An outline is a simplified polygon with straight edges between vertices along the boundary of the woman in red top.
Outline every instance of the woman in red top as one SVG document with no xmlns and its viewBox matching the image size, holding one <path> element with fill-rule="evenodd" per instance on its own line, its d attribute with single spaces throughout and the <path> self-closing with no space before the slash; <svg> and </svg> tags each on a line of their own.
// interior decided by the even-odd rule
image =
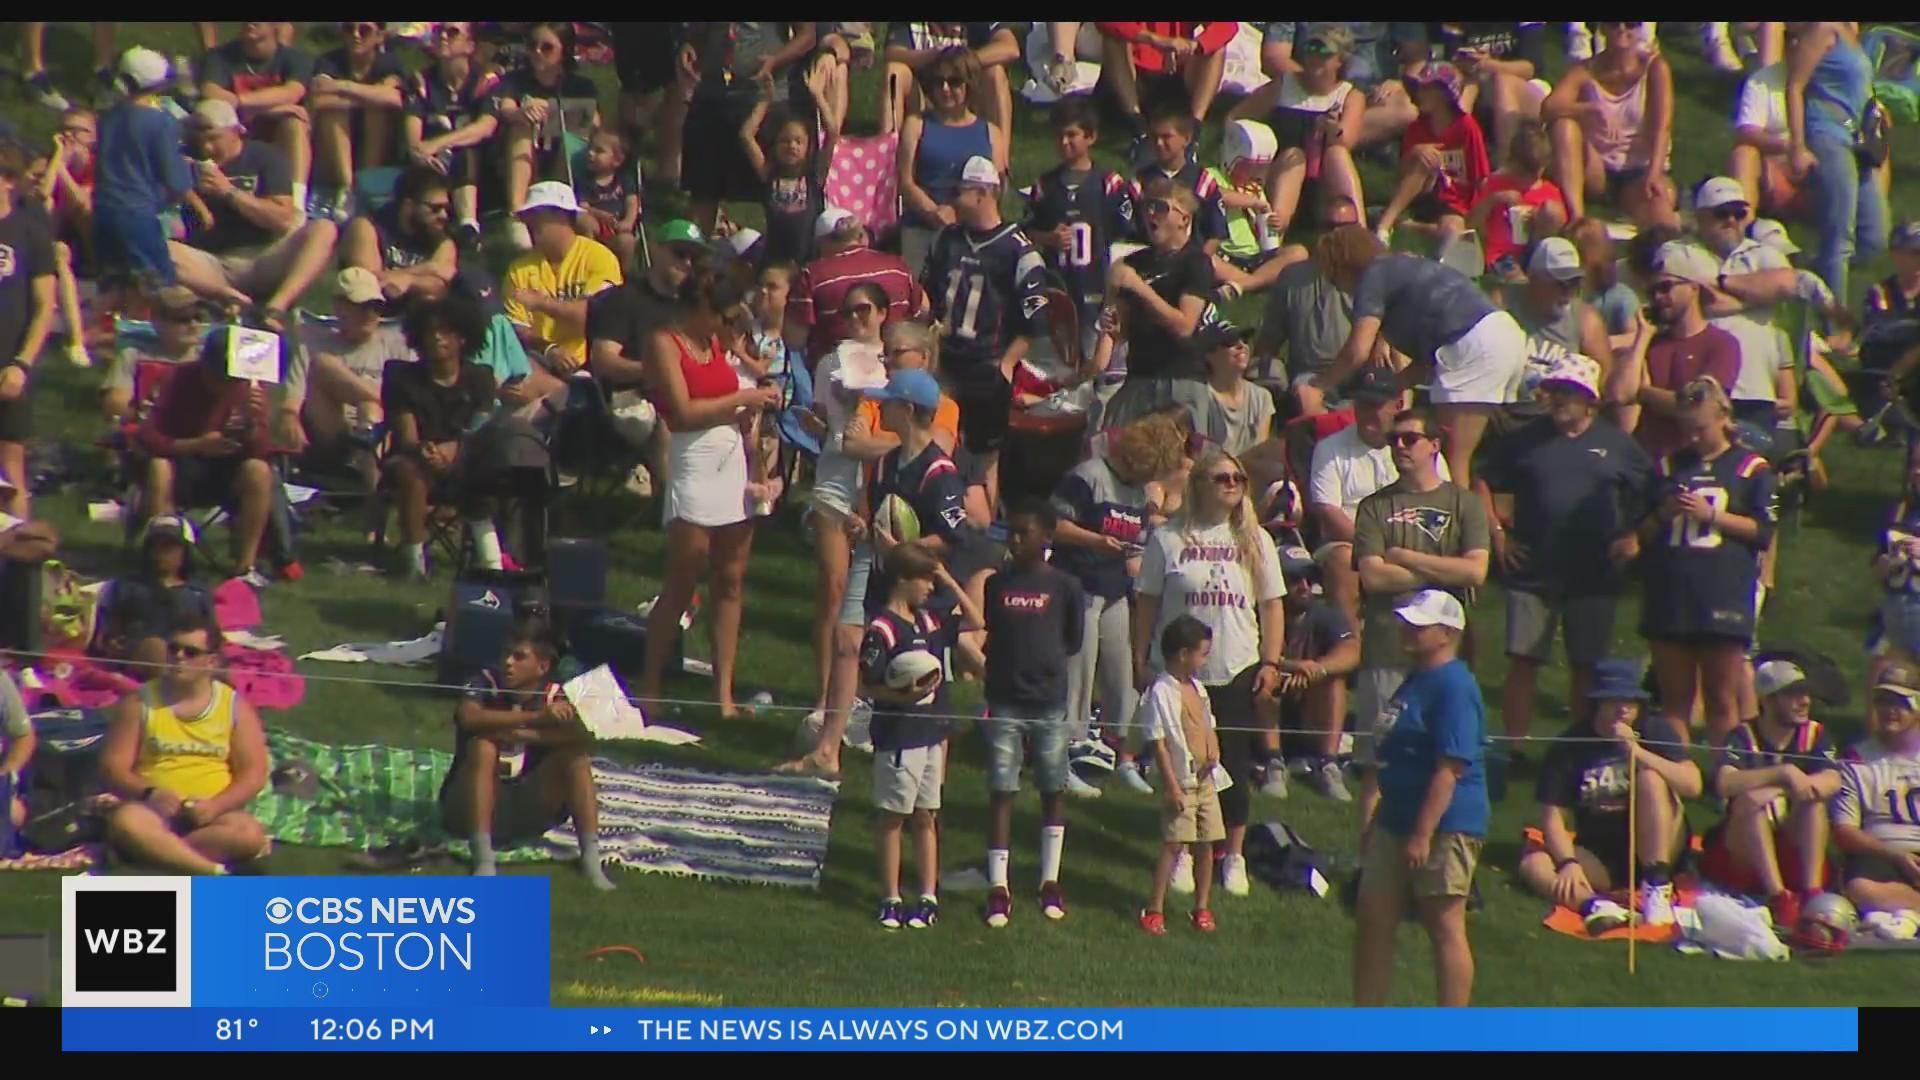
<svg viewBox="0 0 1920 1080">
<path fill-rule="evenodd" d="M 1524 119 L 1517 125 L 1505 164 L 1482 185 L 1465 222 L 1483 238 L 1487 272 L 1512 281 L 1524 276 L 1522 267 L 1525 250 L 1538 239 L 1559 234 L 1569 220 L 1564 194 L 1545 174 L 1551 162 L 1551 141 L 1542 122 Z"/>
<path fill-rule="evenodd" d="M 780 392 L 769 383 L 744 389 L 726 353 L 747 318 L 744 291 L 731 275 L 711 267 L 696 269 L 678 289 L 679 311 L 672 327 L 654 331 L 644 364 L 651 397 L 669 432 L 668 483 L 664 504 L 668 550 L 662 590 L 649 616 L 640 697 L 648 703 L 659 699 L 662 673 L 683 616 L 702 576 L 710 585 L 709 610 L 717 700 L 724 718 L 738 715 L 732 696 L 744 578 L 754 532 L 746 501 L 747 457 L 741 422 L 755 410 L 770 411 L 780 407 Z"/>
<path fill-rule="evenodd" d="M 1466 230 L 1466 215 L 1491 170 L 1485 137 L 1476 119 L 1459 104 L 1466 85 L 1458 70 L 1450 63 L 1430 63 L 1415 77 L 1414 96 L 1420 113 L 1404 134 L 1400 185 L 1384 212 L 1376 230 L 1385 244 L 1400 216 L 1411 208 L 1416 222 L 1437 224 L 1441 247 Z"/>
</svg>

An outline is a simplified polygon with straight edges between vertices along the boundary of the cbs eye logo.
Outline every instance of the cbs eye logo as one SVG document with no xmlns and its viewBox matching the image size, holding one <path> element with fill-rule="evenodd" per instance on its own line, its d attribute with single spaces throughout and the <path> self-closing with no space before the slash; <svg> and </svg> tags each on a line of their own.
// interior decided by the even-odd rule
<svg viewBox="0 0 1920 1080">
<path fill-rule="evenodd" d="M 275 925 L 284 925 L 294 917 L 294 907 L 285 897 L 274 897 L 265 904 L 265 914 L 268 921 Z"/>
</svg>

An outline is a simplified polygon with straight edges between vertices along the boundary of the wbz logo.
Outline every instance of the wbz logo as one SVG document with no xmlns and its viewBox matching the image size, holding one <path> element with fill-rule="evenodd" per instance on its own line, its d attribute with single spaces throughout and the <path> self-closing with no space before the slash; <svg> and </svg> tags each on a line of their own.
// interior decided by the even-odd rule
<svg viewBox="0 0 1920 1080">
<path fill-rule="evenodd" d="M 190 879 L 175 877 L 82 877 L 63 879 L 63 1004 L 69 1007 L 186 1006 L 190 999 Z"/>
</svg>

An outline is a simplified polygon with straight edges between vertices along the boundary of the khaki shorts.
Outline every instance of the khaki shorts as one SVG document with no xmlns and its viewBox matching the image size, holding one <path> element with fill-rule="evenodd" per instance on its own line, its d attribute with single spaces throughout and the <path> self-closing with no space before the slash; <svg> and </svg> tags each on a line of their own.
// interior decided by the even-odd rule
<svg viewBox="0 0 1920 1080">
<path fill-rule="evenodd" d="M 1225 829 L 1218 795 L 1210 780 L 1201 782 L 1196 790 L 1188 791 L 1181 810 L 1174 810 L 1163 802 L 1161 814 L 1163 841 L 1170 843 L 1216 842 L 1225 839 Z"/>
<path fill-rule="evenodd" d="M 1439 833 L 1433 838 L 1427 863 L 1417 869 L 1409 867 L 1405 854 L 1405 840 L 1381 828 L 1372 836 L 1362 869 L 1362 888 L 1370 890 L 1381 887 L 1414 898 L 1467 897 L 1483 844 L 1483 839 L 1455 832 Z"/>
<path fill-rule="evenodd" d="M 936 811 L 940 809 L 945 767 L 946 748 L 943 742 L 930 745 L 897 750 L 876 750 L 873 755 L 874 763 L 872 798 L 877 809 L 901 816 L 909 815 L 918 810 Z"/>
<path fill-rule="evenodd" d="M 211 253 L 176 241 L 169 245 L 176 265 L 191 264 L 199 268 L 204 276 L 219 275 L 229 287 L 252 296 L 265 297 L 284 282 L 291 271 L 300 249 L 299 240 L 304 223 L 265 248 L 246 248 L 223 254 Z"/>
<path fill-rule="evenodd" d="M 1360 669 L 1356 674 L 1354 697 L 1355 731 L 1354 758 L 1362 768 L 1373 768 L 1378 765 L 1377 744 L 1386 733 L 1380 722 L 1389 704 L 1408 675 L 1407 669 L 1379 667 Z"/>
</svg>

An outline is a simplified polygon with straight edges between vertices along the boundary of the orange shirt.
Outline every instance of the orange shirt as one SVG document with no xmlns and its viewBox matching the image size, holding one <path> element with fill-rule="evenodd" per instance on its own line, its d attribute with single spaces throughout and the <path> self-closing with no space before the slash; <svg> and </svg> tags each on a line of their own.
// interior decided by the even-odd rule
<svg viewBox="0 0 1920 1080">
<path fill-rule="evenodd" d="M 959 444 L 959 408 L 956 401 L 943 393 L 936 409 L 932 427 L 937 431 L 944 431 L 957 448 Z M 858 419 L 863 421 L 867 432 L 883 431 L 879 403 L 863 397 L 858 406 Z M 878 462 L 869 462 L 864 469 L 866 483 L 871 485 Z M 857 510 L 861 517 L 865 517 L 865 498 L 857 500 Z"/>
</svg>

